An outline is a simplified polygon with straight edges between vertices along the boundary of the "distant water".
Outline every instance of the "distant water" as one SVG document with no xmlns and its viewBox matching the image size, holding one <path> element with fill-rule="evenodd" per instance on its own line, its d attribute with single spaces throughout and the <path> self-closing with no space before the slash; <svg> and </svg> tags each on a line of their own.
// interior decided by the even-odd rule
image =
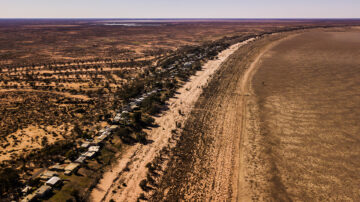
<svg viewBox="0 0 360 202">
<path fill-rule="evenodd" d="M 147 26 L 161 26 L 161 24 L 146 24 L 140 23 L 142 24 L 138 23 L 106 23 L 103 25 L 112 26 L 125 26 L 132 27 Z"/>
</svg>

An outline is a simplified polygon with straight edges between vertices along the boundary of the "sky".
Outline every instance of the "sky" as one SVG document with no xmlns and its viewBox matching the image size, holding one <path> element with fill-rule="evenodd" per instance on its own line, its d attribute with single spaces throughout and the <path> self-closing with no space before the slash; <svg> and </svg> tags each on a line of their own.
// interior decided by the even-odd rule
<svg viewBox="0 0 360 202">
<path fill-rule="evenodd" d="M 360 18 L 360 0 L 260 0 L 0 0 L 0 18 Z"/>
</svg>

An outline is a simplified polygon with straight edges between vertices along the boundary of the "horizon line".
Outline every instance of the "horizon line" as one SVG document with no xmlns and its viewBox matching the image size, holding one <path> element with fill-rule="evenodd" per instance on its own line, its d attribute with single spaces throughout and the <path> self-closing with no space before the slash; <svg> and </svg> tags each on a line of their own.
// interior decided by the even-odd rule
<svg viewBox="0 0 360 202">
<path fill-rule="evenodd" d="M 185 18 L 187 17 L 181 18 L 150 18 L 152 17 L 146 18 L 123 18 L 117 17 L 111 18 L 103 17 L 105 18 L 99 17 L 94 18 L 90 17 L 74 17 L 76 18 L 70 17 L 54 17 L 56 18 L 38 17 L 28 18 L 18 17 L 12 18 L 0 17 L 0 21 L 2 19 L 52 19 L 101 19 L 113 19 L 138 20 L 154 19 L 159 20 L 170 20 L 168 19 L 175 20 L 185 20 L 183 19 L 190 20 L 204 20 L 208 19 L 213 20 L 259 20 L 293 20 L 291 19 L 298 20 L 308 20 L 327 19 L 345 19 L 360 20 L 360 17 L 356 18 L 351 18 L 341 17 L 337 18 L 331 17 L 332 18 L 322 17 L 318 17 L 314 18 L 310 17 L 294 18 L 267 18 L 205 18 L 207 17 L 201 18 Z"/>
</svg>

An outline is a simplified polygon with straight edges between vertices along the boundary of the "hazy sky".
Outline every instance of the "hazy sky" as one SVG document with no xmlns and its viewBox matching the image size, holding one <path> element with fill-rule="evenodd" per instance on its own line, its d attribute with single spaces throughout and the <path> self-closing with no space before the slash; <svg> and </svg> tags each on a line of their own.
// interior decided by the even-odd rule
<svg viewBox="0 0 360 202">
<path fill-rule="evenodd" d="M 260 0 L 0 0 L 0 18 L 360 18 L 360 0 Z"/>
</svg>

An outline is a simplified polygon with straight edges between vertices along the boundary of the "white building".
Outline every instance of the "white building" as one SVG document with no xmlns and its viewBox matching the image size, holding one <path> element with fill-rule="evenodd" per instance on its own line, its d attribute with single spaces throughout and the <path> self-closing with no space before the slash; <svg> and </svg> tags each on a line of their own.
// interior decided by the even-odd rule
<svg viewBox="0 0 360 202">
<path fill-rule="evenodd" d="M 60 184 L 61 183 L 61 179 L 59 177 L 55 176 L 51 178 L 45 183 L 45 184 L 49 186 L 54 187 Z"/>
</svg>

